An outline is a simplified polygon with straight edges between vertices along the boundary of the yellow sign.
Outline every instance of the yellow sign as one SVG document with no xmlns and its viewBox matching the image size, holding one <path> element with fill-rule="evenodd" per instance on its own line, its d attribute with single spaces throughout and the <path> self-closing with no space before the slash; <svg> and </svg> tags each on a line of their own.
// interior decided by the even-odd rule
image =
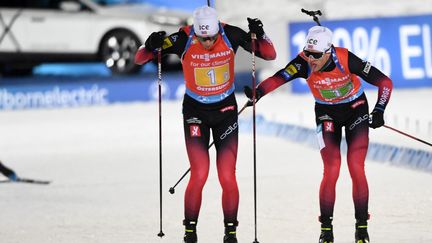
<svg viewBox="0 0 432 243">
<path fill-rule="evenodd" d="M 215 67 L 200 68 L 196 68 L 194 69 L 195 73 L 195 76 L 196 84 L 200 86 L 215 86 L 220 85 L 226 82 L 230 79 L 229 67 L 229 63 L 223 65 Z"/>
</svg>

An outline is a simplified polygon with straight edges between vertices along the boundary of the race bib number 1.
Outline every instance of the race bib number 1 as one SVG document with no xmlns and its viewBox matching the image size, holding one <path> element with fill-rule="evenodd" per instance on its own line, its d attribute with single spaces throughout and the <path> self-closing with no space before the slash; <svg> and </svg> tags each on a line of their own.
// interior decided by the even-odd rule
<svg viewBox="0 0 432 243">
<path fill-rule="evenodd" d="M 207 68 L 195 68 L 195 76 L 196 84 L 199 86 L 215 86 L 220 85 L 226 82 L 230 79 L 229 69 L 229 65 L 227 64 L 223 64 L 225 65 L 215 67 Z"/>
</svg>

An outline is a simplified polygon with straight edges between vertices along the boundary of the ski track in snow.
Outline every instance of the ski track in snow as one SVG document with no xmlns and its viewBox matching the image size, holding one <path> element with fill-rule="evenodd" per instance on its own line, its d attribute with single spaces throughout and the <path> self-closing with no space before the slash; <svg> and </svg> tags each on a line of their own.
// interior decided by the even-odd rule
<svg viewBox="0 0 432 243">
<path fill-rule="evenodd" d="M 46 110 L 0 111 L 0 159 L 23 177 L 52 180 L 51 186 L 10 183 L 0 184 L 0 242 L 5 243 L 32 243 L 159 242 L 181 242 L 183 231 L 183 193 L 187 184 L 188 176 L 177 186 L 175 195 L 168 194 L 168 190 L 188 168 L 182 128 L 181 101 L 163 101 L 163 230 L 166 235 L 162 240 L 156 236 L 159 231 L 159 190 L 158 107 L 156 102 L 119 104 L 109 106 Z M 257 135 L 258 241 L 263 242 L 317 242 L 320 228 L 317 218 L 319 214 L 318 193 L 322 172 L 322 163 L 318 150 L 277 138 Z M 370 234 L 372 242 L 386 243 L 397 242 L 432 243 L 432 186 L 432 175 L 425 172 L 396 167 L 373 161 L 367 161 L 366 167 L 370 190 Z M 254 241 L 252 135 L 246 132 L 240 134 L 237 174 L 240 191 L 239 221 L 238 236 L 239 242 L 250 242 Z M 257 112 L 271 119 L 314 127 L 313 110 L 313 101 L 310 95 L 294 95 L 276 92 L 263 98 L 257 105 Z M 198 226 L 198 235 L 200 242 L 210 243 L 223 241 L 223 221 L 221 203 L 221 191 L 217 178 L 212 147 L 211 152 L 212 164 L 209 178 L 203 192 L 203 201 Z M 350 177 L 344 160 L 337 188 L 337 196 L 334 219 L 334 233 L 337 243 L 354 242 L 354 224 Z M 432 89 L 395 91 L 386 114 L 391 119 L 395 114 L 424 122 L 432 120 L 432 113 L 418 106 L 420 100 L 425 104 L 430 104 Z M 385 129 L 371 130 L 371 141 L 387 142 L 431 151 L 430 147 Z M 368 92 L 370 107 L 375 103 L 376 91 Z M 422 138 L 430 141 L 430 133 L 418 131 Z M 244 105 L 244 98 L 237 94 L 239 106 Z M 250 107 L 239 118 L 251 116 Z"/>
</svg>

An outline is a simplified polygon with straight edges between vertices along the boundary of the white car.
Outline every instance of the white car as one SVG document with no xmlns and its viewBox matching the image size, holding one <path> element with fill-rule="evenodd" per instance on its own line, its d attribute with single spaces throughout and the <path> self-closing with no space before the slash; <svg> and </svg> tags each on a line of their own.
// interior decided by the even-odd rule
<svg viewBox="0 0 432 243">
<path fill-rule="evenodd" d="M 115 74 L 127 74 L 137 72 L 140 67 L 134 64 L 134 54 L 139 47 L 153 31 L 165 30 L 169 33 L 177 31 L 181 25 L 186 24 L 189 14 L 184 12 L 168 10 L 143 4 L 107 4 L 114 1 L 88 0 L 14 0 L 12 1 L 0 1 L 0 73 L 13 72 L 29 72 L 35 65 L 48 62 L 63 62 L 102 61 Z M 168 65 L 169 60 L 165 60 Z"/>
</svg>

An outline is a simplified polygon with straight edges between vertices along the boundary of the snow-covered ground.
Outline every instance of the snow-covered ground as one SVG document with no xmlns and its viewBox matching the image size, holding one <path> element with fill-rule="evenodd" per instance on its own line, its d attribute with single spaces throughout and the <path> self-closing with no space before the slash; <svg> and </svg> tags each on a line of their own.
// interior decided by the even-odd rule
<svg viewBox="0 0 432 243">
<path fill-rule="evenodd" d="M 0 111 L 0 159 L 23 177 L 53 180 L 52 184 L 47 186 L 0 183 L 0 243 L 26 243 L 165 242 L 169 243 L 180 242 L 183 232 L 183 195 L 188 177 L 177 186 L 175 195 L 168 194 L 168 190 L 189 166 L 183 141 L 180 101 L 163 103 L 163 230 L 166 235 L 162 240 L 155 236 L 159 233 L 158 128 L 158 116 L 157 103 L 138 103 L 96 107 L 48 110 Z M 258 241 L 263 242 L 317 242 L 319 227 L 318 189 L 322 173 L 322 164 L 318 150 L 282 139 L 257 135 L 258 211 Z M 432 243 L 432 174 L 367 160 L 367 171 L 370 189 L 370 233 L 372 241 L 381 243 L 400 242 Z M 250 242 L 254 241 L 253 206 L 253 175 L 252 138 L 250 133 L 241 133 L 238 160 L 237 176 L 240 189 L 239 227 L 238 232 L 239 242 Z M 292 95 L 277 92 L 263 98 L 257 105 L 258 113 L 275 120 L 301 124 L 313 128 L 313 101 L 310 95 Z M 221 192 L 214 163 L 204 190 L 198 232 L 200 241 L 205 243 L 222 242 L 223 231 L 221 201 Z M 432 120 L 432 115 L 427 106 L 431 104 L 432 89 L 395 91 L 387 111 L 388 125 L 392 123 L 393 116 L 399 116 L 399 129 L 405 129 L 404 116 L 422 123 Z M 336 242 L 342 243 L 353 242 L 354 230 L 353 208 L 351 196 L 351 184 L 346 164 L 342 165 L 337 191 L 334 226 Z M 386 129 L 371 130 L 371 141 L 390 142 L 431 151 L 429 147 Z M 427 131 L 418 133 L 422 138 L 431 141 L 431 136 Z M 370 104 L 375 104 L 376 94 L 368 91 Z M 239 106 L 245 102 L 244 98 L 238 95 Z M 251 116 L 248 109 L 241 117 Z M 407 125 L 409 131 L 415 131 Z"/>
</svg>

